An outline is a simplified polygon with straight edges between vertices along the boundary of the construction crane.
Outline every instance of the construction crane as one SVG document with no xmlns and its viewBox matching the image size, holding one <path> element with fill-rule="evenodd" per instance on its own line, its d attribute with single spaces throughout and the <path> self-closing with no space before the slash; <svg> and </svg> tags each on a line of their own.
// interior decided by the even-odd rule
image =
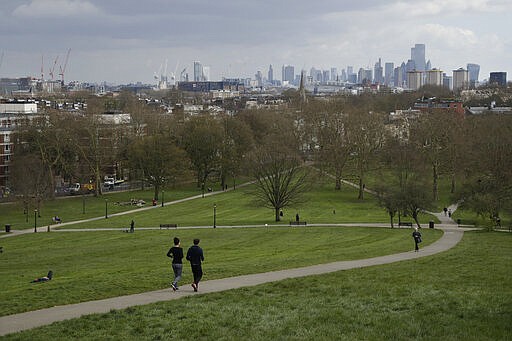
<svg viewBox="0 0 512 341">
<path fill-rule="evenodd" d="M 69 48 L 65 59 L 64 66 L 60 65 L 60 71 L 59 75 L 61 76 L 61 85 L 64 86 L 64 76 L 68 61 L 71 50 L 71 48 Z"/>
<path fill-rule="evenodd" d="M 181 71 L 180 76 L 180 81 L 186 81 L 185 79 L 186 71 L 186 67 Z"/>
<path fill-rule="evenodd" d="M 51 78 L 51 80 L 54 80 L 54 70 L 59 57 L 57 56 L 54 61 L 53 66 L 51 66 L 49 73 L 49 74 Z"/>
</svg>

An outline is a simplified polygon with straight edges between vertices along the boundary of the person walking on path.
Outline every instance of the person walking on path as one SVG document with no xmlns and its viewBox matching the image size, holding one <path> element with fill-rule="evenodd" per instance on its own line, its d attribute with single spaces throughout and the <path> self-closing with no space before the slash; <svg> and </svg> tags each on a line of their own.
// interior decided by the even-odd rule
<svg viewBox="0 0 512 341">
<path fill-rule="evenodd" d="M 169 249 L 167 256 L 168 257 L 172 258 L 172 267 L 174 275 L 174 279 L 171 285 L 174 292 L 179 289 L 178 283 L 181 278 L 183 266 L 182 262 L 183 256 L 184 258 L 183 250 L 180 245 L 180 240 L 178 237 L 174 237 L 174 246 Z"/>
<path fill-rule="evenodd" d="M 197 238 L 193 240 L 193 245 L 189 248 L 187 252 L 186 259 L 190 262 L 193 275 L 194 279 L 193 283 L 191 284 L 195 292 L 199 291 L 198 290 L 198 285 L 203 275 L 201 263 L 204 261 L 204 257 L 202 248 L 197 244 L 201 241 Z"/>
<path fill-rule="evenodd" d="M 415 242 L 415 252 L 418 252 L 419 250 L 419 246 L 417 245 L 422 242 L 421 237 L 421 233 L 419 232 L 417 226 L 414 230 L 414 233 L 413 231 L 412 236 Z"/>
<path fill-rule="evenodd" d="M 131 220 L 130 227 L 130 233 L 134 233 L 134 228 L 135 224 L 134 220 Z"/>
</svg>

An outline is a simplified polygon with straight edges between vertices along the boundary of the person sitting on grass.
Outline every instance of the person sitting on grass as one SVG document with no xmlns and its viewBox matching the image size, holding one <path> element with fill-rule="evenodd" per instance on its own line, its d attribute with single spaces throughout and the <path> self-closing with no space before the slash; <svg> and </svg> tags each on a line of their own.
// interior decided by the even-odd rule
<svg viewBox="0 0 512 341">
<path fill-rule="evenodd" d="M 46 276 L 34 279 L 31 283 L 44 282 L 46 282 L 52 279 L 53 275 L 53 271 L 51 269 Z"/>
</svg>

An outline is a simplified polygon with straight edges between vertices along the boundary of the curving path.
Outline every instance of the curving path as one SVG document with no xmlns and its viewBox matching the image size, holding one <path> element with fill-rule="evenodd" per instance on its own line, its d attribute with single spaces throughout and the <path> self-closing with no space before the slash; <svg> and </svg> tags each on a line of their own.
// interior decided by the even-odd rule
<svg viewBox="0 0 512 341">
<path fill-rule="evenodd" d="M 458 227 L 448 221 L 438 227 L 444 231 L 443 235 L 439 240 L 417 252 L 413 251 L 359 260 L 343 261 L 284 270 L 226 278 L 201 282 L 199 293 L 194 293 L 193 289 L 184 285 L 180 291 L 174 292 L 170 289 L 165 289 L 148 292 L 68 305 L 60 306 L 23 313 L 0 317 L 0 336 L 41 326 L 94 313 L 106 313 L 113 309 L 123 309 L 131 306 L 142 305 L 163 301 L 178 299 L 186 296 L 211 293 L 251 286 L 288 279 L 358 268 L 416 259 L 436 254 L 448 250 L 456 245 L 462 239 L 463 232 L 468 229 Z"/>
</svg>

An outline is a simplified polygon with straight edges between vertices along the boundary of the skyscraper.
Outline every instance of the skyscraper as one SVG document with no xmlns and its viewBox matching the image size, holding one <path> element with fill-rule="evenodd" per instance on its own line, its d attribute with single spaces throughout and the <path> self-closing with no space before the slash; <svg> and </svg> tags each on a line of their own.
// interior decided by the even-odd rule
<svg viewBox="0 0 512 341">
<path fill-rule="evenodd" d="M 381 62 L 381 58 L 380 57 L 377 63 L 375 63 L 374 70 L 374 83 L 378 84 L 382 84 L 384 83 L 383 70 Z"/>
<path fill-rule="evenodd" d="M 480 69 L 480 65 L 471 63 L 469 63 L 467 64 L 467 68 L 469 75 L 469 79 L 470 85 L 471 87 L 475 87 L 478 83 L 479 73 Z"/>
<path fill-rule="evenodd" d="M 411 48 L 411 60 L 413 60 L 415 64 L 415 69 L 418 71 L 425 71 L 426 67 L 425 54 L 425 44 L 415 44 L 415 47 Z"/>
<path fill-rule="evenodd" d="M 274 79 L 273 76 L 273 68 L 271 64 L 270 64 L 268 72 L 268 82 L 272 84 L 273 84 Z"/>
<path fill-rule="evenodd" d="M 295 79 L 294 66 L 288 65 L 283 65 L 282 70 L 282 80 L 283 82 L 287 82 L 291 84 L 293 84 L 293 83 Z"/>
<path fill-rule="evenodd" d="M 392 62 L 386 62 L 385 65 L 385 70 L 384 83 L 389 86 L 392 82 L 394 69 L 394 63 Z"/>
<path fill-rule="evenodd" d="M 203 67 L 200 61 L 194 61 L 193 64 L 193 68 L 194 76 L 193 80 L 196 81 L 203 81 Z"/>
<path fill-rule="evenodd" d="M 333 67 L 330 70 L 330 80 L 335 81 L 339 80 L 338 79 L 338 75 L 337 68 Z"/>
</svg>

